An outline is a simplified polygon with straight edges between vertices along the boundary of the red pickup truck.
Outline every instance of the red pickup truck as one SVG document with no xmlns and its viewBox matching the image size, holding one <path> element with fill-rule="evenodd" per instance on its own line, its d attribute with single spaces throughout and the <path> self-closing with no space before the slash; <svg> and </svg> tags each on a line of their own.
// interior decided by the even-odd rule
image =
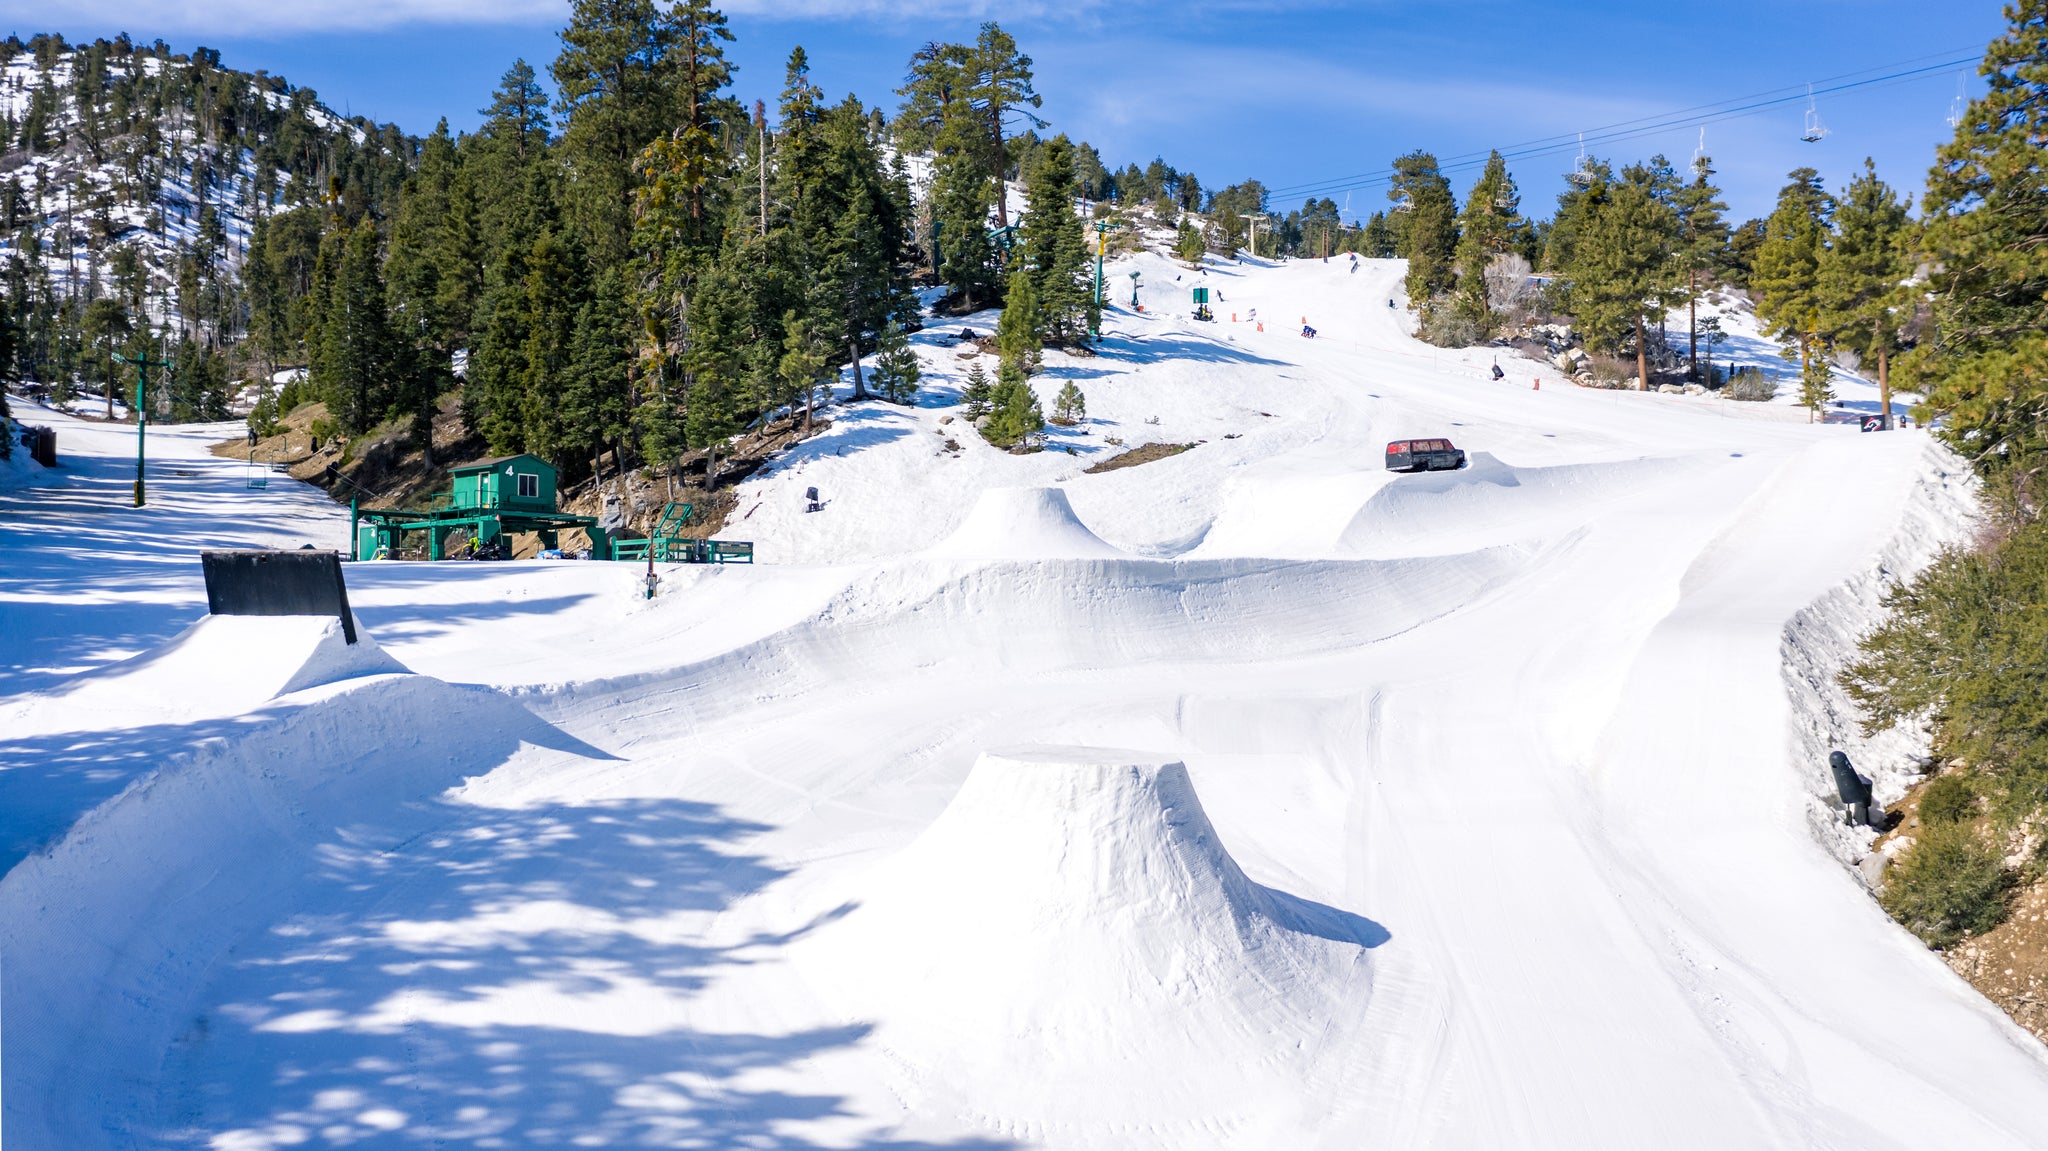
<svg viewBox="0 0 2048 1151">
<path fill-rule="evenodd" d="M 1447 440 L 1438 438 L 1395 441 L 1388 443 L 1386 450 L 1386 468 L 1395 471 L 1418 472 L 1434 470 L 1458 470 L 1466 465 L 1466 454 Z"/>
</svg>

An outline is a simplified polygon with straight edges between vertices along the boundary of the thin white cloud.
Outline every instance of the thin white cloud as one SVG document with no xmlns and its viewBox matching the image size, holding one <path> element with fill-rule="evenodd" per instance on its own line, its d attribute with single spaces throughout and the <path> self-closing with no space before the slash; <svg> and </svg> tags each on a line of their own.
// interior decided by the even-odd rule
<svg viewBox="0 0 2048 1151">
<path fill-rule="evenodd" d="M 370 31 L 411 24 L 474 25 L 513 25 L 558 22 L 566 17 L 568 0 L 143 0 L 59 0 L 49 3 L 0 0 L 0 17 L 21 35 L 44 29 L 127 31 L 144 39 L 162 35 L 266 35 L 321 31 Z"/>
</svg>

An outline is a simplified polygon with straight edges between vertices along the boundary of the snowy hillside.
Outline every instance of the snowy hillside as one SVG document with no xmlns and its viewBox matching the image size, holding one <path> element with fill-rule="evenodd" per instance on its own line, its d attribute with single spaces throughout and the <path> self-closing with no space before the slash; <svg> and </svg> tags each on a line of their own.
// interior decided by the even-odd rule
<svg viewBox="0 0 2048 1151">
<path fill-rule="evenodd" d="M 118 428 L 17 407 L 56 428 L 66 467 L 0 499 L 0 955 L 4 955 L 4 1132 L 28 1147 L 552 1146 L 1008 1148 L 2021 1148 L 2048 1145 L 2048 1054 L 1879 911 L 1854 870 L 1870 834 L 1830 825 L 1823 747 L 1845 746 L 1896 798 L 1912 741 L 1856 739 L 1823 682 L 1882 584 L 1968 529 L 1967 472 L 1919 430 L 1864 435 L 1785 405 L 1573 388 L 1536 360 L 1414 342 L 1392 262 L 1214 265 L 1205 276 L 1145 254 L 1108 269 L 1115 299 L 1098 355 L 1048 354 L 1039 396 L 1075 381 L 1089 417 L 1028 456 L 990 448 L 960 418 L 960 320 L 917 334 L 927 384 L 916 406 L 833 405 L 830 428 L 747 481 L 725 535 L 758 543 L 759 567 L 667 568 L 651 600 L 631 564 L 360 562 L 346 571 L 365 647 L 349 650 L 319 621 L 206 619 L 194 552 L 205 546 L 344 542 L 345 509 L 203 451 L 229 427 L 152 429 L 152 504 L 125 508 L 134 443 Z M 1389 439 L 1448 437 L 1471 456 L 1464 471 L 1394 476 L 1381 466 Z M 1194 446 L 1129 468 L 1085 470 L 1148 443 Z M 1187 318 L 1195 282 L 1221 293 L 1216 324 Z"/>
<path fill-rule="evenodd" d="M 334 137 L 362 145 L 366 132 L 320 105 L 311 90 L 295 90 L 279 78 L 220 69 L 217 54 L 203 60 L 119 41 L 60 48 L 40 37 L 0 63 L 0 122 L 6 142 L 0 157 L 0 196 L 5 196 L 5 228 L 0 230 L 0 261 L 24 259 L 49 278 L 44 291 L 60 299 L 95 298 L 129 290 L 142 299 L 152 325 L 191 323 L 194 301 L 181 301 L 181 263 L 198 260 L 209 266 L 200 279 L 235 276 L 257 219 L 315 194 L 305 171 L 296 181 L 293 172 L 321 158 Z M 133 284 L 117 284 L 124 252 L 136 257 L 140 278 Z M 19 290 L 36 289 L 32 272 Z"/>
</svg>

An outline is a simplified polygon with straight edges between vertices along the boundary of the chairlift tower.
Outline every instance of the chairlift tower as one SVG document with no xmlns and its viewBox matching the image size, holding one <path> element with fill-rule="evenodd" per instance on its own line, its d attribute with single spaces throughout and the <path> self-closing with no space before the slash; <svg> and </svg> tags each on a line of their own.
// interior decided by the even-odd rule
<svg viewBox="0 0 2048 1151">
<path fill-rule="evenodd" d="M 1259 222 L 1270 219 L 1269 215 L 1262 213 L 1239 214 L 1250 222 L 1248 246 L 1253 256 L 1257 257 L 1256 244 L 1256 233 Z"/>
<path fill-rule="evenodd" d="M 1812 85 L 1809 81 L 1809 106 L 1805 114 L 1805 127 L 1800 139 L 1809 143 L 1819 142 L 1828 134 L 1828 130 L 1819 117 L 1813 95 Z"/>
</svg>

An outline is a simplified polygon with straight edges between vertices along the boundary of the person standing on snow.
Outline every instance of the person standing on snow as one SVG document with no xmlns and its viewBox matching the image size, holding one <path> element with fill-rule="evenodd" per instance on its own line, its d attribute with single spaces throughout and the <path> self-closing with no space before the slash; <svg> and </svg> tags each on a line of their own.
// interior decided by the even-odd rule
<svg viewBox="0 0 2048 1151">
<path fill-rule="evenodd" d="M 1872 819 L 1872 794 L 1871 781 L 1857 773 L 1846 754 L 1838 750 L 1829 754 L 1829 765 L 1837 787 L 1839 800 L 1844 807 L 1846 825 L 1878 827 L 1881 821 Z"/>
</svg>

